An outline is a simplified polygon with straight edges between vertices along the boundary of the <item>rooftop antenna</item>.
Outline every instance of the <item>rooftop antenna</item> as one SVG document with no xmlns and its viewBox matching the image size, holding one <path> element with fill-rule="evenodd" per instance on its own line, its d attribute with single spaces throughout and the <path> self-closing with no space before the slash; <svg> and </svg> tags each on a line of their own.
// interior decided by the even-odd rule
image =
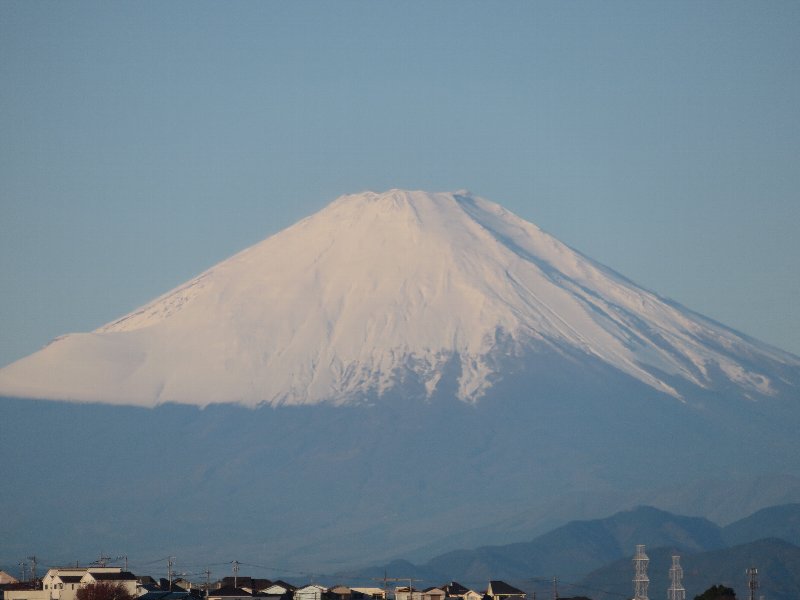
<svg viewBox="0 0 800 600">
<path fill-rule="evenodd" d="M 647 570 L 649 559 L 645 552 L 645 545 L 636 545 L 636 553 L 633 559 L 634 567 L 634 576 L 633 580 L 634 586 L 634 600 L 649 600 L 647 593 L 649 584 L 649 578 L 647 574 Z"/>
<path fill-rule="evenodd" d="M 420 581 L 419 579 L 415 579 L 408 577 L 392 578 L 388 578 L 385 571 L 383 578 L 373 578 L 374 581 L 382 581 L 384 588 L 384 598 L 387 598 L 387 582 L 402 582 L 409 581 L 409 596 L 407 600 L 413 600 L 412 585 L 412 581 Z"/>
<path fill-rule="evenodd" d="M 94 564 L 96 564 L 100 567 L 106 567 L 108 562 L 108 561 L 112 560 L 110 556 L 105 555 L 101 552 L 97 561 L 94 561 Z"/>
<path fill-rule="evenodd" d="M 173 577 L 173 570 L 174 562 L 176 557 L 169 556 L 168 559 L 168 573 L 169 587 L 169 591 L 172 591 Z"/>
<path fill-rule="evenodd" d="M 757 591 L 759 586 L 758 581 L 758 571 L 756 567 L 752 567 L 747 570 L 748 580 L 749 596 L 749 600 L 755 600 Z"/>
<path fill-rule="evenodd" d="M 685 600 L 686 592 L 682 583 L 683 575 L 683 570 L 680 564 L 680 555 L 672 555 L 672 565 L 669 571 L 669 573 L 671 584 L 668 589 L 667 600 Z"/>
<path fill-rule="evenodd" d="M 35 583 L 37 578 L 37 560 L 35 555 L 27 557 L 32 563 L 32 567 L 31 572 L 33 582 Z"/>
</svg>

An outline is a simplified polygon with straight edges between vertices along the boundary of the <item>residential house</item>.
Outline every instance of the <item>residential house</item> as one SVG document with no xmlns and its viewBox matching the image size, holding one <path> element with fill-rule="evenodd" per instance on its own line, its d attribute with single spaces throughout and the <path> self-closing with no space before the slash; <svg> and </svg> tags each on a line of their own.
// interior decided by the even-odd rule
<svg viewBox="0 0 800 600">
<path fill-rule="evenodd" d="M 208 600 L 252 600 L 254 595 L 250 592 L 239 587 L 229 586 L 224 586 L 218 589 L 208 591 Z"/>
<path fill-rule="evenodd" d="M 294 600 L 322 600 L 324 594 L 326 593 L 327 589 L 317 584 L 311 584 L 298 588 L 294 592 Z"/>
<path fill-rule="evenodd" d="M 514 587 L 500 580 L 491 580 L 486 592 L 486 596 L 495 600 L 524 600 L 526 596 L 525 592 Z"/>
<path fill-rule="evenodd" d="M 329 588 L 327 593 L 329 598 L 332 600 L 351 600 L 354 594 L 352 589 L 344 585 L 337 585 Z M 358 593 L 355 594 L 358 596 Z"/>
<path fill-rule="evenodd" d="M 431 587 L 426 589 L 422 593 L 422 600 L 444 600 L 446 595 L 444 589 L 436 587 Z"/>
<path fill-rule="evenodd" d="M 41 585 L 34 588 L 29 584 L 8 590 L 4 595 L 4 600 L 76 600 L 78 591 L 82 586 L 89 585 L 103 581 L 108 582 L 118 583 L 133 595 L 137 595 L 137 582 L 135 576 L 128 572 L 123 572 L 120 567 L 66 567 L 64 568 L 50 568 L 41 580 Z"/>
<path fill-rule="evenodd" d="M 109 574 L 113 575 L 120 574 L 123 570 L 119 567 L 66 567 L 62 568 L 50 568 L 42 578 L 42 589 L 48 592 L 48 597 L 51 600 L 75 600 L 83 578 L 87 573 L 92 572 L 99 574 Z"/>
<path fill-rule="evenodd" d="M 186 591 L 190 591 L 193 587 L 193 583 L 186 579 L 181 577 L 173 580 L 173 591 L 177 589 Z"/>
<path fill-rule="evenodd" d="M 451 582 L 441 587 L 445 592 L 447 598 L 457 598 L 463 600 L 482 600 L 483 595 L 473 590 L 469 589 L 457 582 L 451 580 Z"/>
<path fill-rule="evenodd" d="M 238 587 L 255 594 L 263 592 L 273 584 L 273 582 L 267 579 L 259 578 L 253 578 L 249 576 L 240 576 L 232 577 L 228 576 L 223 578 L 219 587 Z"/>
<path fill-rule="evenodd" d="M 141 589 L 148 589 L 148 590 L 138 596 L 137 600 L 190 600 L 191 595 L 189 591 L 181 589 L 171 591 L 158 589 L 149 589 L 151 586 L 146 586 Z"/>
<path fill-rule="evenodd" d="M 421 591 L 409 586 L 403 587 L 395 587 L 395 600 L 422 600 L 422 593 Z"/>
<path fill-rule="evenodd" d="M 99 571 L 90 568 L 83 576 L 80 581 L 81 586 L 93 585 L 103 583 L 117 585 L 125 589 L 131 596 L 137 596 L 137 586 L 138 584 L 136 576 L 130 572 L 120 570 L 115 572 Z M 59 600 L 66 600 L 63 597 Z"/>
<path fill-rule="evenodd" d="M 354 594 L 360 594 L 362 598 L 366 598 L 372 600 L 386 600 L 386 591 L 381 588 L 371 587 L 353 587 L 352 590 Z"/>
<path fill-rule="evenodd" d="M 22 582 L 24 583 L 6 584 L 3 587 L 3 596 L 4 600 L 49 600 L 48 592 L 39 588 L 36 584 L 29 582 Z"/>
<path fill-rule="evenodd" d="M 281 580 L 276 580 L 269 586 L 260 590 L 261 593 L 272 596 L 282 596 L 293 593 L 297 588 L 294 586 Z"/>
</svg>

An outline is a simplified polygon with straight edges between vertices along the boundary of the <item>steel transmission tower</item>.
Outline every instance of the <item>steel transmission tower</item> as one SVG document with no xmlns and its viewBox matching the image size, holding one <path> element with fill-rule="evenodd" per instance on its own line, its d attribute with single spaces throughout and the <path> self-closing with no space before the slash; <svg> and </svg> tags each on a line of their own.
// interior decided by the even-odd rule
<svg viewBox="0 0 800 600">
<path fill-rule="evenodd" d="M 674 555 L 672 558 L 672 564 L 669 573 L 671 584 L 668 590 L 667 600 L 685 600 L 686 592 L 682 583 L 683 575 L 683 570 L 680 564 L 680 556 Z"/>
<path fill-rule="evenodd" d="M 752 567 L 747 570 L 748 578 L 749 600 L 755 600 L 756 598 L 757 591 L 759 587 L 758 580 L 758 571 L 756 567 Z"/>
<path fill-rule="evenodd" d="M 645 545 L 636 545 L 636 553 L 633 559 L 634 567 L 634 600 L 648 600 L 648 594 L 649 578 L 647 574 L 647 570 L 649 559 L 645 552 Z"/>
</svg>

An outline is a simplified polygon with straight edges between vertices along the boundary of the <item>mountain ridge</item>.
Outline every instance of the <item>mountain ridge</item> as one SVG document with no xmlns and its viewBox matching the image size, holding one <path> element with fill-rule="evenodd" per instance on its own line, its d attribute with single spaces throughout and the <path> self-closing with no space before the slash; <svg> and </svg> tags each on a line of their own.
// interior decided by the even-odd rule
<svg viewBox="0 0 800 600">
<path fill-rule="evenodd" d="M 0 513 L 17 517 L 0 525 L 9 553 L 74 543 L 81 531 L 94 531 L 105 546 L 140 552 L 169 544 L 173 553 L 191 556 L 212 536 L 214 560 L 228 560 L 238 551 L 306 571 L 352 565 L 365 553 L 377 560 L 403 555 L 416 562 L 466 544 L 519 542 L 549 526 L 651 502 L 673 511 L 730 520 L 772 504 L 799 501 L 797 426 L 800 421 L 800 359 L 760 344 L 643 290 L 490 201 L 447 193 L 397 192 L 352 195 L 221 263 L 144 307 L 91 333 L 68 336 L 0 371 L 0 468 Z M 42 526 L 42 514 L 63 529 Z M 63 455 L 73 463 L 60 469 Z"/>
<path fill-rule="evenodd" d="M 547 577 L 556 573 L 561 584 L 568 587 L 579 581 L 577 588 L 612 591 L 611 596 L 626 593 L 632 574 L 630 559 L 636 544 L 645 544 L 651 559 L 651 590 L 667 588 L 666 572 L 672 555 L 679 554 L 685 567 L 688 587 L 698 593 L 721 576 L 728 584 L 737 582 L 730 574 L 737 570 L 726 566 L 726 562 L 741 561 L 742 555 L 749 556 L 753 565 L 759 565 L 769 591 L 792 594 L 800 591 L 800 581 L 787 578 L 781 570 L 765 573 L 764 568 L 784 563 L 776 555 L 786 554 L 792 565 L 800 558 L 800 548 L 794 542 L 795 532 L 787 531 L 800 515 L 799 503 L 767 507 L 724 528 L 704 518 L 679 515 L 650 506 L 640 506 L 602 518 L 572 521 L 525 542 L 450 551 L 418 565 L 398 558 L 391 563 L 343 573 L 342 576 L 377 577 L 384 572 L 408 572 L 423 580 L 425 585 L 452 580 L 475 582 L 499 579 L 510 581 L 526 590 L 547 591 Z M 769 525 L 767 535 L 739 535 L 734 539 L 728 537 L 728 531 L 739 531 L 753 521 Z M 789 535 L 772 535 L 783 530 Z"/>
<path fill-rule="evenodd" d="M 796 392 L 799 358 L 748 338 L 642 288 L 566 245 L 497 204 L 465 192 L 435 193 L 394 190 L 342 196 L 315 214 L 221 262 L 142 307 L 89 333 L 64 335 L 40 351 L 0 370 L 0 395 L 146 405 L 174 402 L 204 405 L 219 402 L 282 404 L 350 403 L 383 396 L 389 389 L 406 387 L 431 398 L 439 386 L 453 387 L 459 400 L 477 403 L 498 379 L 526 367 L 518 360 L 528 352 L 557 354 L 566 360 L 595 359 L 679 401 L 691 401 L 692 390 L 720 390 L 749 400 Z"/>
<path fill-rule="evenodd" d="M 655 597 L 666 592 L 670 583 L 668 576 L 672 556 L 678 552 L 684 575 L 683 580 L 687 598 L 694 597 L 713 585 L 722 584 L 735 590 L 741 599 L 748 593 L 747 568 L 758 567 L 759 593 L 775 600 L 795 600 L 800 592 L 800 547 L 778 538 L 763 538 L 733 546 L 696 553 L 684 554 L 671 547 L 647 548 L 647 553 L 650 559 L 648 572 L 650 580 L 649 597 Z M 578 582 L 577 589 L 591 589 L 593 600 L 610 600 L 630 593 L 632 589 L 632 570 L 630 559 L 626 558 L 611 563 L 589 574 Z"/>
</svg>

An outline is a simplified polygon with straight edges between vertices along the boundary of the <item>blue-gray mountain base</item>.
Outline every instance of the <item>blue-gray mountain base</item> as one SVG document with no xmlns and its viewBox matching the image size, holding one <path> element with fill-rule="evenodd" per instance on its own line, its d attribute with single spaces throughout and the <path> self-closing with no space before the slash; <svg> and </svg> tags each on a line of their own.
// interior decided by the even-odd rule
<svg viewBox="0 0 800 600">
<path fill-rule="evenodd" d="M 728 523 L 768 506 L 800 501 L 800 358 L 768 346 L 639 287 L 493 203 L 467 193 L 391 192 L 343 196 L 324 210 L 225 261 L 139 309 L 92 332 L 63 336 L 33 355 L 0 370 L 0 562 L 11 564 L 32 553 L 67 564 L 100 551 L 228 562 L 246 556 L 258 563 L 320 573 L 399 557 L 419 561 L 453 549 L 525 541 L 569 520 L 600 517 L 642 504 Z"/>
</svg>

